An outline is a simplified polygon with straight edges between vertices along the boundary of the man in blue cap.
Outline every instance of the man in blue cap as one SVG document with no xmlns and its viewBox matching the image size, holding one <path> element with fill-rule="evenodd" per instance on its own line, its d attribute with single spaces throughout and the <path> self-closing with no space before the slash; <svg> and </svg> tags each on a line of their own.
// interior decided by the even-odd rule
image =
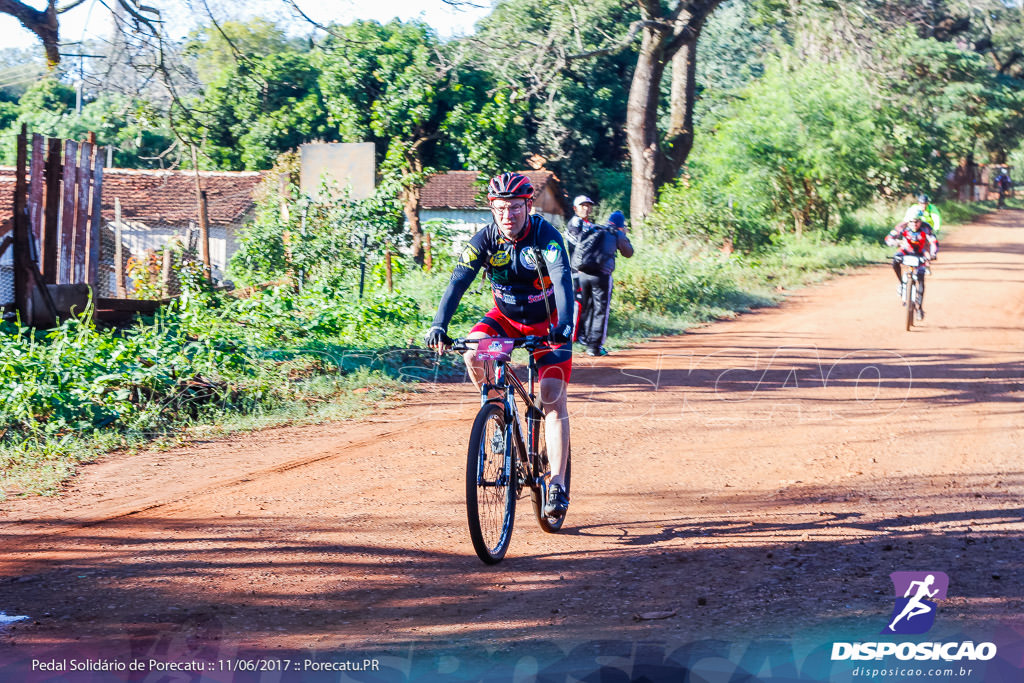
<svg viewBox="0 0 1024 683">
<path fill-rule="evenodd" d="M 579 284 L 582 315 L 579 323 L 577 341 L 586 347 L 586 354 L 590 356 L 602 356 L 608 353 L 603 345 L 606 338 L 612 291 L 612 274 L 615 268 L 615 260 L 618 253 L 628 258 L 635 252 L 625 230 L 625 217 L 621 211 L 615 211 L 610 215 L 607 226 L 594 226 L 589 229 L 600 233 L 593 235 L 599 255 L 592 259 L 585 259 L 581 253 L 574 256 L 573 262 L 578 268 L 577 276 Z M 582 253 L 582 246 L 590 242 L 587 234 L 589 230 L 584 230 L 577 241 L 577 251 Z"/>
</svg>

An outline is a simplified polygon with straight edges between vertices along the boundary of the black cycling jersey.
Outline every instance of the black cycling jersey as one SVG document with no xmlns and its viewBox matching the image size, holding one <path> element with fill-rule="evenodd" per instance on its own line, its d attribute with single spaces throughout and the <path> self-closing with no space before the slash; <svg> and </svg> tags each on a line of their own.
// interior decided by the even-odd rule
<svg viewBox="0 0 1024 683">
<path fill-rule="evenodd" d="M 506 239 L 493 222 L 476 233 L 462 252 L 432 323 L 446 330 L 462 297 L 473 281 L 482 266 L 489 276 L 496 306 L 502 314 L 514 321 L 525 324 L 536 324 L 548 319 L 548 307 L 558 312 L 557 326 L 572 325 L 573 297 L 569 263 L 562 237 L 557 229 L 540 216 L 531 215 L 521 235 L 515 240 Z M 536 247 L 540 251 L 544 270 L 551 278 L 541 286 L 541 278 L 532 250 Z"/>
</svg>

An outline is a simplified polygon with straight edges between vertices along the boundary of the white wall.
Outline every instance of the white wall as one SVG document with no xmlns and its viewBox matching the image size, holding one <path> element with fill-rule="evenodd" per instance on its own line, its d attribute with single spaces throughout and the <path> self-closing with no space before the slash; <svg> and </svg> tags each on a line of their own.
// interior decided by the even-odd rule
<svg viewBox="0 0 1024 683">
<path fill-rule="evenodd" d="M 146 251 L 159 249 L 175 237 L 185 240 L 186 228 L 181 226 L 169 226 L 165 225 L 151 226 L 125 221 L 122 228 L 122 242 L 134 256 L 142 256 Z M 208 227 L 211 265 L 224 271 L 228 259 L 238 250 L 237 239 L 233 226 L 216 225 Z M 113 230 L 108 223 L 107 228 Z M 198 233 L 197 226 L 194 230 Z"/>
</svg>

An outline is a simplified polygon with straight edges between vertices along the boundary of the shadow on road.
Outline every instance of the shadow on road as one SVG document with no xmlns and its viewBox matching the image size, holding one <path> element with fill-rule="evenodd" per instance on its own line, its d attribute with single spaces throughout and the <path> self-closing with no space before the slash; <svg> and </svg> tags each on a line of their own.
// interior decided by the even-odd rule
<svg viewBox="0 0 1024 683">
<path fill-rule="evenodd" d="M 751 637 L 799 631 L 843 620 L 882 621 L 890 605 L 888 574 L 900 570 L 941 570 L 951 575 L 950 602 L 961 626 L 1007 612 L 1007 603 L 1020 604 L 1024 574 L 1018 528 L 1024 509 L 1010 492 L 1024 486 L 1024 471 L 960 481 L 944 495 L 944 506 L 959 498 L 973 510 L 932 512 L 929 498 L 906 500 L 904 513 L 877 516 L 870 513 L 878 498 L 921 487 L 913 477 L 887 485 L 898 491 L 874 492 L 867 483 L 831 487 L 810 485 L 788 487 L 775 493 L 690 491 L 684 494 L 706 499 L 707 516 L 648 519 L 623 513 L 618 520 L 593 525 L 577 517 L 564 534 L 601 537 L 603 550 L 580 553 L 558 550 L 566 542 L 550 536 L 544 552 L 522 555 L 515 542 L 508 558 L 497 567 L 485 567 L 469 552 L 432 552 L 406 546 L 384 547 L 330 542 L 346 533 L 349 521 L 321 519 L 313 539 L 309 519 L 127 519 L 105 524 L 102 529 L 62 529 L 62 550 L 51 560 L 22 565 L 8 559 L 3 593 L 6 612 L 32 616 L 32 625 L 8 627 L 7 639 L 17 641 L 22 631 L 36 644 L 73 633 L 84 641 L 120 642 L 123 647 L 150 652 L 185 642 L 215 651 L 247 639 L 264 642 L 286 633 L 290 643 L 308 636 L 310 648 L 324 642 L 384 646 L 418 641 L 446 645 L 515 642 L 527 636 L 568 640 L 591 639 L 594 609 L 607 616 L 604 633 L 629 638 L 650 634 L 651 622 L 636 622 L 636 614 L 672 609 L 674 618 L 656 623 L 658 636 L 691 639 L 741 630 Z M 520 510 L 518 536 L 540 533 Z M 408 527 L 409 542 L 431 530 Z M 685 492 L 666 490 L 642 495 L 676 497 Z M 678 586 L 670 595 L 656 590 L 667 582 Z M 623 492 L 620 503 L 630 510 L 630 493 Z"/>
</svg>

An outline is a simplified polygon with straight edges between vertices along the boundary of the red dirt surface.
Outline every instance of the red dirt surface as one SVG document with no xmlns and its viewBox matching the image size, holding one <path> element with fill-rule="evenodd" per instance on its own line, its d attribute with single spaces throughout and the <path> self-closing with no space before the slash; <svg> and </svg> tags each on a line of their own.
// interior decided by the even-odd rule
<svg viewBox="0 0 1024 683">
<path fill-rule="evenodd" d="M 571 393 L 574 497 L 564 531 L 554 536 L 540 531 L 524 498 L 507 558 L 492 568 L 476 559 L 466 530 L 464 496 L 465 447 L 477 400 L 469 384 L 435 384 L 367 420 L 273 429 L 161 452 L 112 457 L 84 468 L 61 496 L 0 502 L 0 612 L 31 617 L 0 629 L 0 678 L 33 655 L 228 660 L 244 652 L 371 653 L 466 651 L 509 653 L 526 640 L 561 647 L 604 640 L 624 644 L 812 638 L 876 639 L 893 606 L 890 571 L 944 571 L 950 576 L 949 598 L 940 605 L 936 629 L 946 633 L 1000 632 L 1019 648 L 1024 625 L 1022 522 L 1024 430 L 1024 213 L 1004 210 L 949 236 L 927 282 L 925 321 L 907 333 L 889 265 L 868 268 L 794 294 L 786 303 L 597 359 L 577 355 Z M 438 677 L 455 664 L 442 659 L 431 665 Z"/>
</svg>

